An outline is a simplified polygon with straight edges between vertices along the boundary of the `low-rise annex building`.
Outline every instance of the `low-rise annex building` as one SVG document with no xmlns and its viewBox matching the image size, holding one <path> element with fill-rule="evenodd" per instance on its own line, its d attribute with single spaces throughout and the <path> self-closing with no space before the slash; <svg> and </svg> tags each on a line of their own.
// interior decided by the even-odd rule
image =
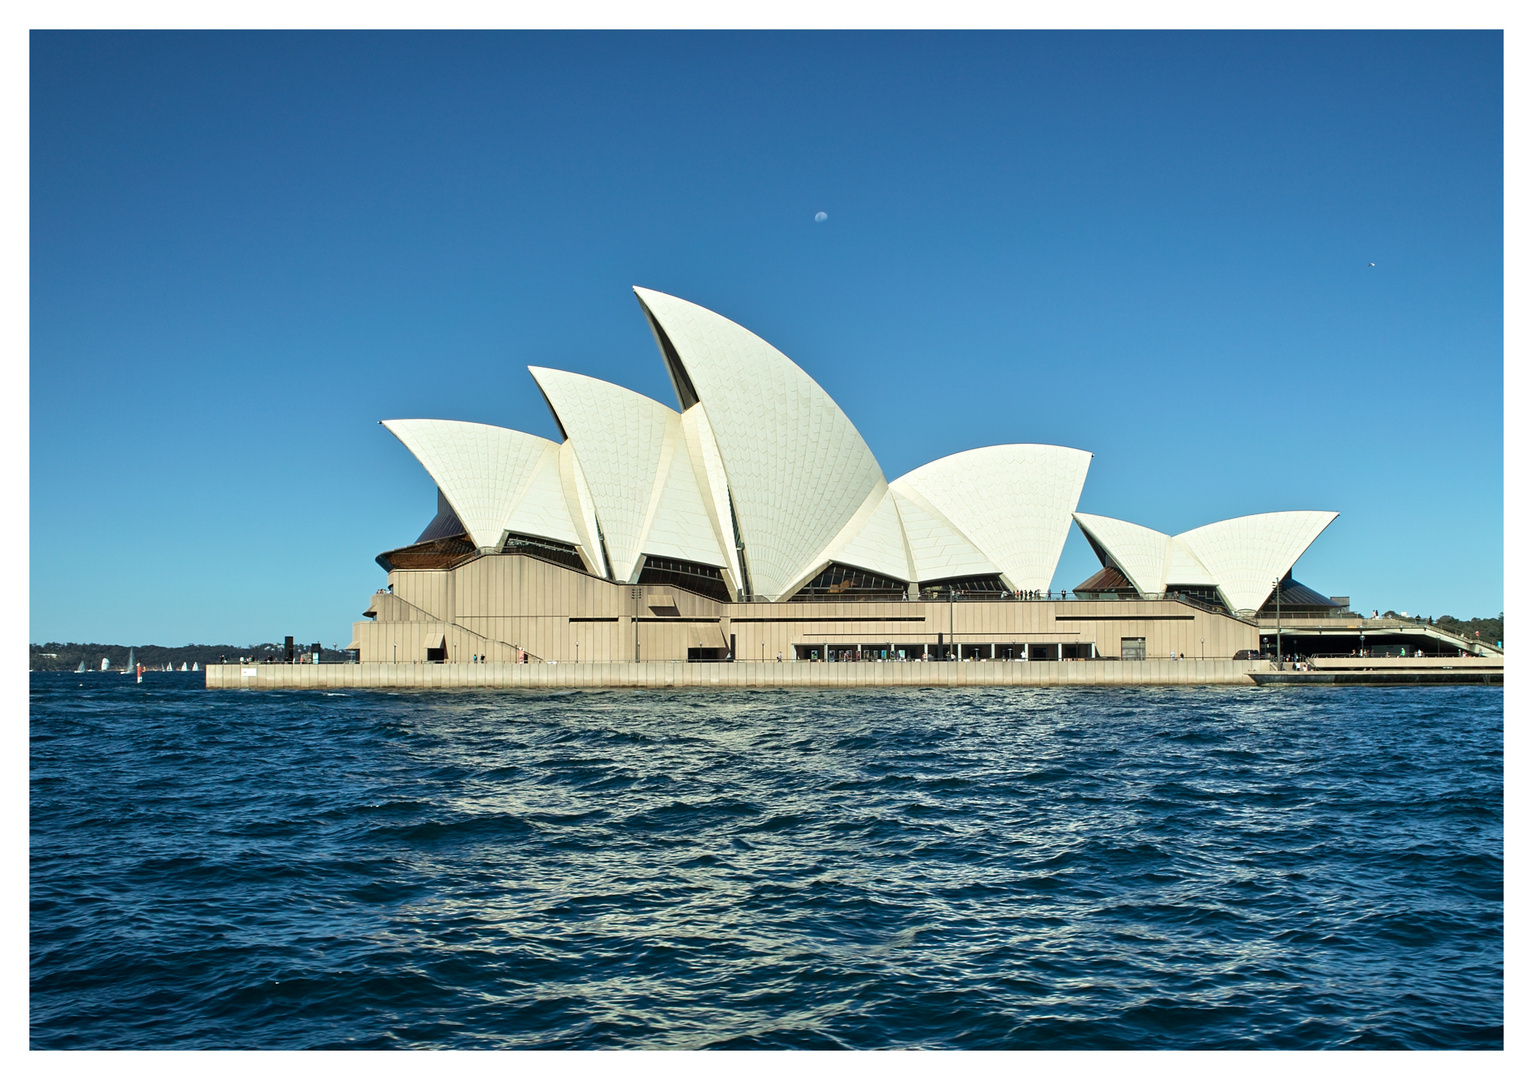
<svg viewBox="0 0 1533 1080">
<path fill-rule="evenodd" d="M 562 442 L 488 425 L 425 418 L 382 421 L 431 474 L 438 488 L 437 514 L 414 543 L 377 556 L 389 583 L 373 597 L 350 645 L 364 662 L 756 660 L 1043 660 L 1237 657 L 1261 647 L 1255 612 L 1334 514 L 1305 512 L 1236 519 L 1171 537 L 1126 522 L 1075 513 L 1092 455 L 1069 447 L 1022 443 L 964 450 L 888 480 L 850 419 L 807 373 L 760 337 L 710 310 L 661 292 L 634 289 L 677 396 L 676 409 L 600 379 L 542 367 L 529 369 L 563 436 Z M 1084 531 L 1105 568 L 1067 601 L 1049 591 L 1072 520 Z"/>
</svg>

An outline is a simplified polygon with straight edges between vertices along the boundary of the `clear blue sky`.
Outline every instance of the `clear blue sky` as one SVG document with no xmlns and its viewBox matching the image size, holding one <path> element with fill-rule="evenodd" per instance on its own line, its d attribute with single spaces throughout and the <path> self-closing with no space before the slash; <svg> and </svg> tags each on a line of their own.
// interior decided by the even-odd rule
<svg viewBox="0 0 1533 1080">
<path fill-rule="evenodd" d="M 1300 581 L 1363 606 L 1468 617 L 1502 610 L 1502 41 L 1499 33 L 33 34 L 31 77 L 31 640 L 240 644 L 294 636 L 343 644 L 383 575 L 372 556 L 413 540 L 435 511 L 432 481 L 376 420 L 420 415 L 487 422 L 558 437 L 525 365 L 563 366 L 675 402 L 630 286 L 641 283 L 704 304 L 766 337 L 814 376 L 855 421 L 889 477 L 961 448 L 1016 441 L 1060 443 L 1095 453 L 1079 508 L 1174 532 L 1231 516 L 1279 509 L 1332 509 L 1342 514 L 1295 568 Z M 1071 588 L 1097 566 L 1074 529 L 1053 585 Z"/>
</svg>

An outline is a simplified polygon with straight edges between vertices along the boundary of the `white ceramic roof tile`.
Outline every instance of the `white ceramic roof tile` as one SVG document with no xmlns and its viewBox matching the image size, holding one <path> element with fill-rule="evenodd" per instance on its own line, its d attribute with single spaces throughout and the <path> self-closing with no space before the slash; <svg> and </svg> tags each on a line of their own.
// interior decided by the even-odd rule
<svg viewBox="0 0 1533 1080">
<path fill-rule="evenodd" d="M 753 592 L 777 600 L 795 583 L 795 575 L 828 547 L 884 478 L 875 460 L 855 427 L 824 390 L 785 355 L 751 332 L 706 308 L 651 290 L 635 288 L 636 295 L 673 344 L 707 414 L 732 492 Z"/>
<path fill-rule="evenodd" d="M 950 522 L 1000 570 L 1009 587 L 1020 590 L 1049 588 L 1086 476 L 1092 454 L 1083 450 L 1040 444 L 1006 444 L 960 452 L 919 467 L 890 485 L 898 491 L 908 488 L 921 496 Z"/>
<path fill-rule="evenodd" d="M 1291 569 L 1303 553 L 1337 516 L 1335 512 L 1309 511 L 1288 511 L 1253 515 L 1221 521 L 1179 534 L 1176 538 L 1213 574 L 1229 606 L 1237 612 L 1257 611 L 1271 593 L 1276 580 Z"/>
<path fill-rule="evenodd" d="M 424 419 L 399 419 L 381 421 L 402 442 L 428 471 L 478 548 L 498 547 L 503 532 L 511 527 L 518 504 L 558 454 L 558 445 L 536 436 L 504 428 L 470 422 Z M 536 535 L 571 543 L 577 540 L 572 520 L 538 494 L 534 516 L 541 525 Z"/>
<path fill-rule="evenodd" d="M 911 488 L 897 479 L 891 485 L 910 553 L 916 581 L 928 582 L 957 577 L 1000 573 L 999 568 L 988 559 L 945 518 Z"/>
<path fill-rule="evenodd" d="M 1173 540 L 1169 535 L 1126 521 L 1077 512 L 1073 515 L 1076 522 L 1106 553 L 1113 564 L 1126 575 L 1140 595 L 1153 595 L 1165 592 L 1167 567 Z"/>
</svg>

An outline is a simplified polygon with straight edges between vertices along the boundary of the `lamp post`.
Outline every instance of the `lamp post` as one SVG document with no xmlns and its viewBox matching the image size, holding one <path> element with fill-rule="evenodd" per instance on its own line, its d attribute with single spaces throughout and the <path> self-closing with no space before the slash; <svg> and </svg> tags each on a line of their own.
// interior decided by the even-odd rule
<svg viewBox="0 0 1533 1080">
<path fill-rule="evenodd" d="M 574 643 L 575 649 L 575 661 L 578 665 L 578 655 L 579 643 L 577 639 Z"/>
<path fill-rule="evenodd" d="M 950 586 L 949 590 L 950 606 L 950 618 L 949 647 L 953 652 L 954 658 L 957 659 L 957 647 L 954 638 L 954 602 L 956 594 L 956 590 Z"/>
<path fill-rule="evenodd" d="M 1281 579 L 1274 580 L 1274 595 L 1276 618 L 1276 649 L 1278 668 L 1281 672 L 1283 665 L 1281 643 Z"/>
</svg>

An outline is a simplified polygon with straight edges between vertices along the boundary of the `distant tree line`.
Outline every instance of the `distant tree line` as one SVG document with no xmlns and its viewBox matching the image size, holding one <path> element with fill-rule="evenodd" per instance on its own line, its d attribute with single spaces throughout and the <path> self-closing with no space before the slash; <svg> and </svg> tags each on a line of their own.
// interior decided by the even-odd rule
<svg viewBox="0 0 1533 1080">
<path fill-rule="evenodd" d="M 1434 624 L 1445 630 L 1470 639 L 1476 638 L 1489 643 L 1504 642 L 1504 613 L 1499 613 L 1495 618 L 1473 618 L 1466 620 L 1460 620 L 1450 616 L 1441 616 L 1434 620 Z"/>
<path fill-rule="evenodd" d="M 191 645 L 171 647 L 150 644 L 132 646 L 136 662 L 144 664 L 146 668 L 162 668 L 168 662 L 178 669 L 182 663 L 204 666 L 210 663 L 236 662 L 243 656 L 274 663 L 284 656 L 284 644 L 268 642 L 250 645 Z M 74 671 L 83 660 L 88 670 L 99 670 L 102 658 L 106 657 L 112 670 L 126 666 L 130 647 L 116 644 L 50 642 L 43 644 L 31 644 L 29 648 L 29 669 L 36 671 Z M 345 652 L 321 647 L 321 662 L 344 662 L 348 656 Z M 302 652 L 312 643 L 295 641 L 295 651 Z"/>
<path fill-rule="evenodd" d="M 1474 640 L 1478 636 L 1479 640 L 1493 645 L 1498 642 L 1504 642 L 1504 611 L 1493 618 L 1474 618 L 1462 620 L 1447 615 L 1435 617 L 1404 616 L 1392 610 L 1384 613 L 1383 618 L 1397 618 L 1435 626 L 1448 632 L 1457 634 L 1467 639 Z"/>
</svg>

